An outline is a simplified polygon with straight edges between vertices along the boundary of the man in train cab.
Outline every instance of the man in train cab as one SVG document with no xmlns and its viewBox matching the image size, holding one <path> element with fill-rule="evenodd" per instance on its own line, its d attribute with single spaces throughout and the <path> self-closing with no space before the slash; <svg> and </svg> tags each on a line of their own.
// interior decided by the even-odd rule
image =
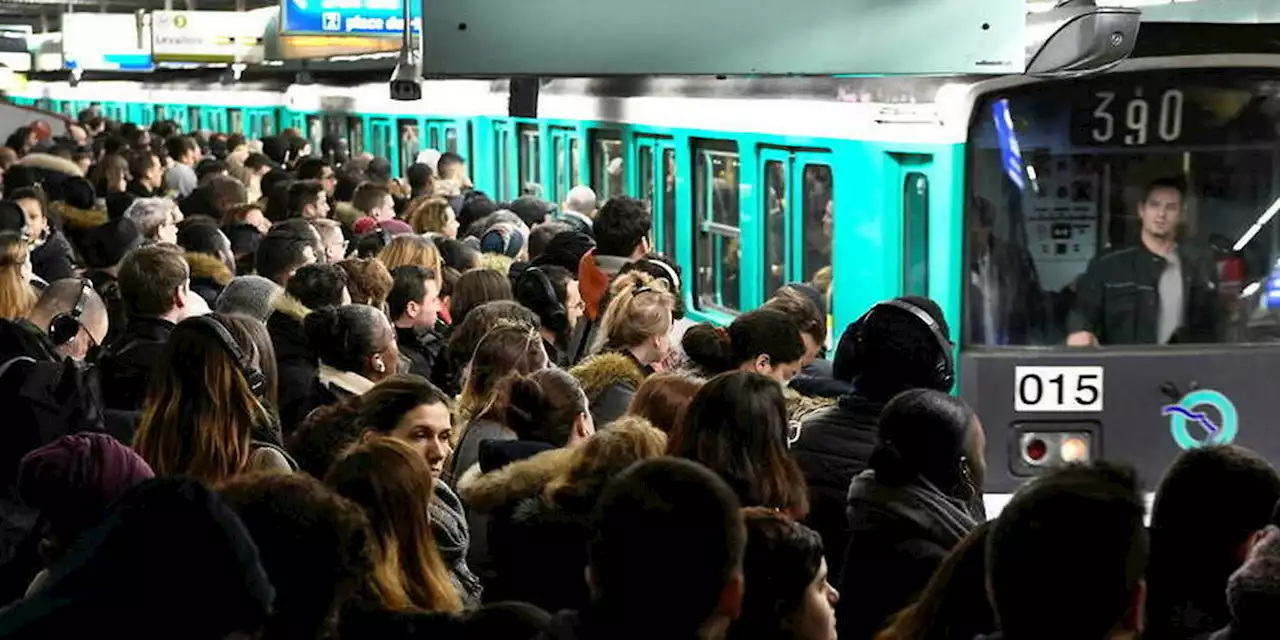
<svg viewBox="0 0 1280 640">
<path fill-rule="evenodd" d="M 1039 344 L 1033 330 L 1046 326 L 1046 302 L 1031 255 L 1021 244 L 1007 241 L 995 234 L 996 210 L 989 200 L 979 197 L 972 202 L 974 215 L 970 219 L 970 253 L 968 322 L 974 343 L 991 346 Z"/>
<path fill-rule="evenodd" d="M 1068 346 L 1080 346 L 1216 342 L 1219 338 L 1221 311 L 1217 293 L 1216 270 L 1212 259 L 1177 241 L 1185 200 L 1185 185 L 1180 179 L 1163 179 L 1149 184 L 1137 209 L 1142 226 L 1138 245 L 1114 250 L 1094 258 L 1078 282 L 1076 302 L 1068 318 Z"/>
<path fill-rule="evenodd" d="M 179 197 L 186 197 L 198 187 L 198 180 L 194 167 L 200 158 L 200 150 L 196 141 L 189 137 L 180 135 L 168 138 L 165 142 L 166 151 L 174 164 L 168 170 L 165 175 L 165 186 Z"/>
</svg>

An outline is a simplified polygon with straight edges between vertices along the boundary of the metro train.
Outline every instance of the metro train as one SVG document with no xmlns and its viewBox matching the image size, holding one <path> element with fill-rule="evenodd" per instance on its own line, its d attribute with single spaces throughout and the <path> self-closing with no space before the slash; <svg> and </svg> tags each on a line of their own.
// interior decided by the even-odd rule
<svg viewBox="0 0 1280 640">
<path fill-rule="evenodd" d="M 1151 482 L 1183 448 L 1235 441 L 1280 461 L 1280 438 L 1269 429 L 1271 375 L 1280 367 L 1280 346 L 1266 337 L 1274 319 L 1267 300 L 1280 297 L 1280 277 L 1273 278 L 1280 233 L 1272 218 L 1280 207 L 1280 54 L 1135 57 L 1101 74 L 1080 78 L 983 77 L 766 79 L 551 80 L 542 85 L 537 119 L 509 118 L 506 81 L 428 81 L 420 102 L 392 102 L 385 86 L 268 88 L 153 85 L 121 82 L 31 83 L 12 100 L 70 114 L 99 101 L 106 116 L 145 124 L 162 117 L 196 128 L 264 135 L 294 126 L 316 141 L 328 133 L 346 137 L 352 149 L 389 157 L 400 170 L 423 148 L 456 151 L 467 158 L 475 185 L 497 198 L 516 197 L 529 182 L 541 185 L 545 198 L 559 200 L 577 183 L 590 184 L 602 198 L 625 194 L 646 198 L 654 209 L 654 247 L 676 259 L 688 277 L 683 296 L 692 319 L 723 323 L 760 304 L 783 282 L 817 281 L 828 290 L 836 336 L 875 302 L 905 294 L 924 294 L 939 302 L 949 321 L 957 370 L 957 392 L 974 406 L 988 433 L 986 493 L 1005 496 L 1026 478 L 1063 463 L 1104 457 L 1130 461 Z M 1179 243 L 1212 256 L 1216 336 L 1194 344 L 1064 346 L 1079 277 L 1094 255 L 1139 243 L 1138 207 L 1151 181 L 1174 176 L 1186 182 Z M 1108 314 L 1136 313 L 1137 294 L 1117 297 Z"/>
</svg>

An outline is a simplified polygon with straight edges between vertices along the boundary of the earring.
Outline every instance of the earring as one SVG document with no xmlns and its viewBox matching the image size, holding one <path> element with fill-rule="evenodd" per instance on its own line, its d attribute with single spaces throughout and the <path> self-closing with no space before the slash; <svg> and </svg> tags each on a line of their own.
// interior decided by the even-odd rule
<svg viewBox="0 0 1280 640">
<path fill-rule="evenodd" d="M 380 373 L 384 373 L 386 370 L 386 366 L 380 356 L 376 356 L 373 362 L 373 367 L 376 372 Z"/>
</svg>

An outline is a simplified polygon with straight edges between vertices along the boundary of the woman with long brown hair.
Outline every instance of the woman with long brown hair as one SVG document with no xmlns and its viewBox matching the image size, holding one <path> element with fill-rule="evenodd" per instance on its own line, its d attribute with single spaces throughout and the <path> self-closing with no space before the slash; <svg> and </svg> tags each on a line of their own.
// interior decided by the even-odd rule
<svg viewBox="0 0 1280 640">
<path fill-rule="evenodd" d="M 252 319 L 215 313 L 186 319 L 173 329 L 152 378 L 132 446 L 159 476 L 186 475 L 214 485 L 251 470 L 292 470 L 293 464 L 277 443 L 277 427 L 268 399 L 275 385 L 263 363 L 275 360 L 267 342 L 260 346 L 251 325 Z"/>
<path fill-rule="evenodd" d="M 369 518 L 374 532 L 376 564 L 370 587 L 383 610 L 402 612 L 446 612 L 462 610 L 462 601 L 433 538 L 429 511 L 435 480 L 424 457 L 403 441 L 391 438 L 379 438 L 357 446 L 335 464 L 326 477 L 326 483 L 343 496 L 362 506 Z"/>
<path fill-rule="evenodd" d="M 674 373 L 664 373 L 651 376 L 644 381 L 637 390 L 628 409 L 627 414 L 644 418 L 665 433 L 669 433 L 674 430 L 682 413 L 689 405 L 704 383 L 701 379 Z"/>
<path fill-rule="evenodd" d="M 31 267 L 29 257 L 29 244 L 16 232 L 2 232 L 0 236 L 0 318 L 10 320 L 24 317 L 36 303 L 37 296 L 29 281 L 31 276 Z"/>
</svg>

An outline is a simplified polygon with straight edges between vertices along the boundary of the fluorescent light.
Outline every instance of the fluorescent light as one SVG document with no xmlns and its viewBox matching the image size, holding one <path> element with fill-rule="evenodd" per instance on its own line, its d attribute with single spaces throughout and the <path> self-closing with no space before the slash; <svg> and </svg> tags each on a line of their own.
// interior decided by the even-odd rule
<svg viewBox="0 0 1280 640">
<path fill-rule="evenodd" d="M 1233 246 L 1233 252 L 1240 252 L 1275 216 L 1280 210 L 1280 199 L 1277 199 L 1250 227 Z"/>
<path fill-rule="evenodd" d="M 1241 293 L 1241 297 L 1249 297 L 1255 294 L 1260 289 L 1261 285 L 1261 281 L 1255 281 L 1244 287 Z"/>
</svg>

